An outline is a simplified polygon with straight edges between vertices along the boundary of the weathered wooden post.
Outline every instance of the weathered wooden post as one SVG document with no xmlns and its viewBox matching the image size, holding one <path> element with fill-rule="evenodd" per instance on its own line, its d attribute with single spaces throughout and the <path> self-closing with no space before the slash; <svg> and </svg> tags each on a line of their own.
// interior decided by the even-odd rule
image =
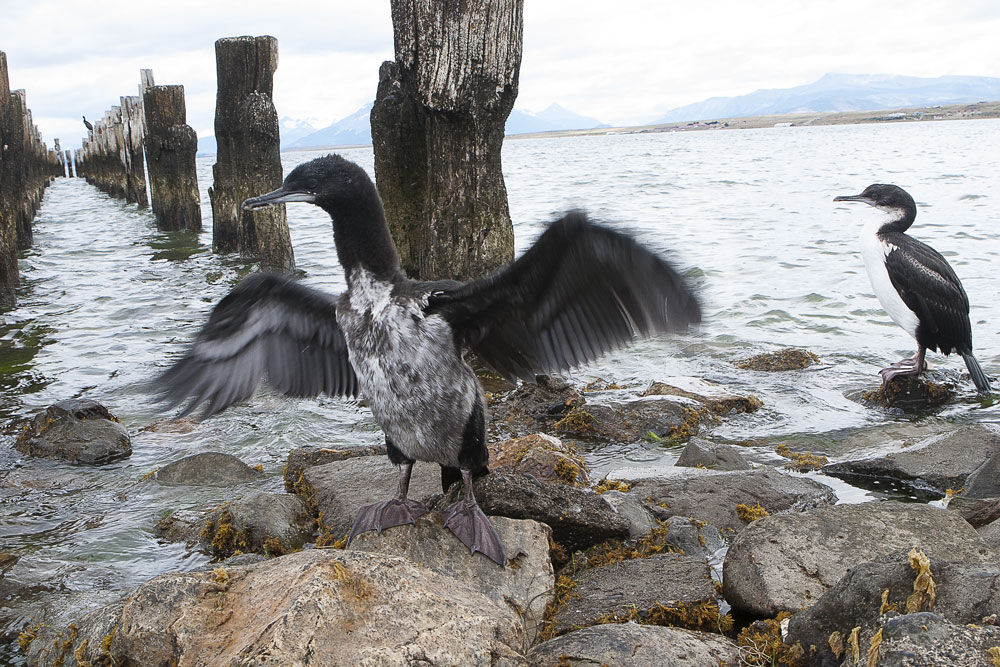
<svg viewBox="0 0 1000 667">
<path fill-rule="evenodd" d="M 16 100 L 15 109 L 20 115 L 20 121 L 16 124 L 20 129 L 20 151 L 21 171 L 19 191 L 20 203 L 16 221 L 17 227 L 17 247 L 22 250 L 30 248 L 33 243 L 33 232 L 31 226 L 31 222 L 37 209 L 35 181 L 36 177 L 33 161 L 33 132 L 34 126 L 31 113 L 26 104 L 26 92 L 23 88 L 13 91 L 13 99 Z"/>
<path fill-rule="evenodd" d="M 15 116 L 13 98 L 10 91 L 6 55 L 0 50 L 0 308 L 12 307 L 14 303 L 14 289 L 19 283 L 17 255 L 17 229 L 16 204 L 20 191 L 18 186 L 19 156 L 20 142 L 13 139 L 15 118 L 21 117 L 18 112 Z"/>
<path fill-rule="evenodd" d="M 143 133 L 141 111 L 141 102 L 138 96 L 121 97 L 123 122 L 123 145 L 122 160 L 125 172 L 126 201 L 137 203 L 139 207 L 145 207 L 149 204 L 146 190 L 145 171 L 145 164 L 143 154 Z"/>
<path fill-rule="evenodd" d="M 282 182 L 278 117 L 272 100 L 274 72 L 278 66 L 277 40 L 270 36 L 243 36 L 216 40 L 218 90 L 215 121 L 215 134 L 217 142 L 217 161 L 213 168 L 213 186 L 209 191 L 213 214 L 213 245 L 218 252 L 239 251 L 244 258 L 259 260 L 263 267 L 287 272 L 294 268 L 294 259 L 284 205 L 242 212 L 239 207 L 243 200 L 278 188 Z"/>
<path fill-rule="evenodd" d="M 381 65 L 378 90 L 371 116 L 377 184 L 406 273 L 418 279 L 454 278 L 466 279 L 487 273 L 513 259 L 513 233 L 500 161 L 505 122 L 516 99 L 522 47 L 523 0 L 391 0 L 396 60 Z"/>
<path fill-rule="evenodd" d="M 186 124 L 186 111 L 183 86 L 179 85 L 150 86 L 143 92 L 143 107 L 146 129 L 144 140 L 149 173 L 152 207 L 160 230 L 190 229 L 196 231 L 201 231 L 200 197 L 197 184 L 195 157 L 197 149 L 197 137 L 193 129 Z"/>
</svg>

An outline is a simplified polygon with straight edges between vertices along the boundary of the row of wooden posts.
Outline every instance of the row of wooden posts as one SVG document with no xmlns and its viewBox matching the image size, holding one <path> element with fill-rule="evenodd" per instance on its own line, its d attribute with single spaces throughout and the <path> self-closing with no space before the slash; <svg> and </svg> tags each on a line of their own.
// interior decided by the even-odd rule
<svg viewBox="0 0 1000 667">
<path fill-rule="evenodd" d="M 19 284 L 18 263 L 18 252 L 33 245 L 31 224 L 40 205 L 44 191 L 54 177 L 63 174 L 62 155 L 55 150 L 48 149 L 32 119 L 31 111 L 27 108 L 25 90 L 10 90 L 6 54 L 0 50 L 0 307 L 13 305 L 15 288 Z"/>
<path fill-rule="evenodd" d="M 473 0 L 461 4 L 438 0 L 391 0 L 396 59 L 382 65 L 371 119 L 377 184 L 406 273 L 417 279 L 467 279 L 491 271 L 513 259 L 513 234 L 500 162 L 504 124 L 516 98 L 522 46 L 523 0 Z M 274 73 L 277 67 L 277 40 L 271 36 L 226 38 L 216 41 L 218 88 L 215 122 L 217 153 L 209 195 L 213 218 L 213 247 L 220 252 L 237 252 L 271 270 L 290 271 L 295 266 L 284 206 L 242 212 L 238 206 L 244 199 L 276 189 L 282 182 L 278 120 L 272 98 Z M 183 86 L 155 86 L 151 70 L 141 70 L 139 96 L 124 97 L 98 121 L 74 157 L 77 174 L 109 194 L 144 207 L 150 204 L 160 230 L 202 229 L 195 160 L 197 137 L 186 121 Z M 41 149 L 31 182 L 8 198 L 22 203 L 33 186 L 29 221 L 48 179 L 59 165 Z M 146 195 L 146 172 L 150 196 Z"/>
</svg>

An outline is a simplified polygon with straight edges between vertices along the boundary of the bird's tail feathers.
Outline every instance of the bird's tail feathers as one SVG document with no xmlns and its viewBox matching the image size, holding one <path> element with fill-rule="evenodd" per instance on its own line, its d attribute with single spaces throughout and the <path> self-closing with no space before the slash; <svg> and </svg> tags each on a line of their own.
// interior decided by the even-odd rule
<svg viewBox="0 0 1000 667">
<path fill-rule="evenodd" d="M 964 352 L 960 354 L 965 362 L 976 388 L 979 393 L 989 393 L 991 389 L 989 380 L 976 359 L 972 354 Z"/>
</svg>

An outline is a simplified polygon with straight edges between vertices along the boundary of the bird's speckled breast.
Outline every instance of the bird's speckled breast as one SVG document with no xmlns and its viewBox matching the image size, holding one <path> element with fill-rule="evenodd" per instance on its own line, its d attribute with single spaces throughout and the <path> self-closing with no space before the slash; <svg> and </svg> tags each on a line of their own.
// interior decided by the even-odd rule
<svg viewBox="0 0 1000 667">
<path fill-rule="evenodd" d="M 465 426 L 480 388 L 472 369 L 464 362 L 456 349 L 450 325 L 439 316 L 425 316 L 426 297 L 416 298 L 409 294 L 396 294 L 393 284 L 376 279 L 361 268 L 350 275 L 349 290 L 342 295 L 338 304 L 337 317 L 345 336 L 351 362 L 359 381 L 361 393 L 387 437 L 394 445 L 410 458 L 455 466 Z"/>
</svg>

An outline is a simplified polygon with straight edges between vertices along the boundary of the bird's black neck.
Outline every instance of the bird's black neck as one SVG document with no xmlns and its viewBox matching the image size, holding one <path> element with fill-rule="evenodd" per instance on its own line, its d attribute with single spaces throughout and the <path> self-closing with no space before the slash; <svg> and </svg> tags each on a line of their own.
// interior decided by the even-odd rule
<svg viewBox="0 0 1000 667">
<path fill-rule="evenodd" d="M 354 196 L 345 198 L 334 204 L 320 204 L 330 215 L 333 221 L 335 244 L 339 261 L 348 277 L 355 269 L 360 268 L 380 279 L 389 280 L 401 275 L 400 261 L 389 231 L 383 207 L 373 183 L 369 179 L 357 180 Z"/>
</svg>

